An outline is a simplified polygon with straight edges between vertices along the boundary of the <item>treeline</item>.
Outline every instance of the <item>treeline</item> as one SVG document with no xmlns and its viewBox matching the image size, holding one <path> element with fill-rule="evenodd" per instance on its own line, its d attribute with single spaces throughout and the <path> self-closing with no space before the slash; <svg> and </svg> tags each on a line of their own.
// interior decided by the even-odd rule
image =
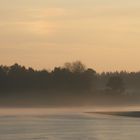
<svg viewBox="0 0 140 140">
<path fill-rule="evenodd" d="M 93 80 L 94 82 L 96 78 L 96 73 L 94 70 L 90 69 L 86 69 L 84 65 L 80 62 L 75 62 L 73 63 L 66 63 L 63 67 L 59 67 L 53 68 L 55 69 L 51 71 L 43 70 L 35 70 L 32 68 L 26 68 L 17 64 L 15 64 L 9 67 L 5 66 L 0 66 L 0 91 L 7 91 L 32 90 L 54 90 L 58 91 L 63 90 L 67 90 L 71 91 L 76 90 L 88 90 L 94 86 Z"/>
<path fill-rule="evenodd" d="M 79 61 L 75 61 L 77 62 L 63 64 L 65 65 L 61 67 L 55 67 L 52 71 L 42 70 L 36 70 L 32 68 L 27 68 L 23 66 L 16 64 L 15 64 L 11 66 L 5 66 L 1 65 L 0 68 L 0 91 L 1 93 L 5 92 L 24 91 L 36 91 L 40 90 L 47 91 L 58 91 L 56 92 L 63 91 L 71 91 L 69 92 L 76 91 L 87 91 L 92 93 L 93 94 L 98 92 L 103 93 L 117 93 L 123 94 L 124 92 L 127 93 L 131 93 L 131 91 L 136 92 L 140 91 L 140 72 L 128 72 L 124 71 L 120 72 L 108 72 L 98 73 L 94 70 L 90 68 L 86 68 L 84 64 L 83 64 Z"/>
</svg>

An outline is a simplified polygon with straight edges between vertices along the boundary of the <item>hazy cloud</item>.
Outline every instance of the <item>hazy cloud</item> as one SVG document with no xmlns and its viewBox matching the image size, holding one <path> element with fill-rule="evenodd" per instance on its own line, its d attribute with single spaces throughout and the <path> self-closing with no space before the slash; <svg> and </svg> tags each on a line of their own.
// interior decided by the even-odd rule
<svg viewBox="0 0 140 140">
<path fill-rule="evenodd" d="M 109 69 L 114 69 L 114 62 L 118 67 L 120 69 L 127 64 L 128 69 L 131 69 L 131 65 L 128 65 L 129 55 L 124 55 L 124 59 L 123 64 L 116 62 L 120 53 L 128 48 L 137 48 L 137 51 L 140 50 L 140 5 L 140 1 L 136 0 L 120 0 L 116 1 L 110 0 L 73 0 L 69 1 L 63 0 L 21 0 L 3 0 L 5 1 L 0 0 L 0 46 L 0 54 L 1 56 L 0 63 L 10 63 L 16 60 L 25 64 L 29 63 L 34 66 L 38 63 L 26 59 L 33 59 L 37 58 L 40 63 L 41 63 L 40 67 L 42 67 L 44 63 L 45 58 L 49 67 L 62 63 L 66 61 L 70 61 L 76 59 L 81 60 L 87 64 L 94 67 L 98 70 L 107 70 L 108 68 L 105 64 L 108 62 L 110 65 Z M 105 51 L 109 51 L 113 54 L 111 56 L 102 52 Z M 140 57 L 133 57 L 132 62 L 135 60 L 140 60 Z M 132 55 L 133 50 L 128 49 L 128 54 Z M 120 51 L 112 51 L 112 48 L 118 50 Z M 31 57 L 24 58 L 26 54 Z M 123 59 L 123 55 L 121 55 L 122 60 Z M 110 56 L 112 58 L 110 61 Z"/>
</svg>

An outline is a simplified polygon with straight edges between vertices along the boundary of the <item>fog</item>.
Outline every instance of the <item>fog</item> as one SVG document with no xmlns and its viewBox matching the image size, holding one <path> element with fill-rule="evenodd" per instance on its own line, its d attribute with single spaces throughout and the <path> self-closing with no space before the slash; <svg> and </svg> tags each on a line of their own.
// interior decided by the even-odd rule
<svg viewBox="0 0 140 140">
<path fill-rule="evenodd" d="M 36 107 L 32 108 L 31 107 L 29 108 L 22 108 L 24 107 L 20 108 L 18 107 L 12 108 L 9 107 L 5 108 L 0 108 L 0 117 L 6 117 L 11 116 L 9 117 L 20 116 L 42 116 L 46 117 L 47 115 L 60 114 L 66 114 L 64 115 L 71 114 L 76 114 L 74 113 L 78 114 L 85 113 L 85 115 L 88 115 L 88 113 L 106 112 L 124 111 L 126 112 L 127 111 L 140 111 L 140 107 L 139 106 L 135 106 L 119 107 L 101 107 L 91 106 L 88 106 L 84 107 L 59 107 L 53 108 L 55 107 L 49 108 L 50 107 L 42 108 L 34 108 Z"/>
<path fill-rule="evenodd" d="M 139 104 L 140 97 L 139 93 L 140 89 L 139 85 L 140 77 L 140 72 L 128 72 L 124 71 L 118 72 L 109 72 L 97 73 L 94 69 L 86 67 L 81 61 L 76 61 L 71 63 L 65 63 L 63 66 L 57 67 L 50 71 L 44 70 L 36 70 L 31 67 L 27 68 L 18 64 L 15 64 L 11 66 L 6 66 L 0 65 L 0 107 L 32 107 L 44 107 L 85 107 L 89 106 L 96 107 L 117 107 L 138 106 Z"/>
</svg>

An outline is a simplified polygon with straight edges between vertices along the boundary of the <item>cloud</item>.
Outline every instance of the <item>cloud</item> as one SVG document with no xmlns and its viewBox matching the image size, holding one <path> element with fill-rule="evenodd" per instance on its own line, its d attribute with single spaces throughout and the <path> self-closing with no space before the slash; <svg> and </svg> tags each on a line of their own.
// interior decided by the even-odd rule
<svg viewBox="0 0 140 140">
<path fill-rule="evenodd" d="M 2 15 L 0 18 L 1 19 L 0 28 L 1 31 L 0 36 L 0 43 L 3 44 L 7 44 L 7 40 L 12 43 L 17 44 L 19 42 L 24 44 L 32 42 L 33 43 L 40 43 L 45 41 L 45 40 L 48 36 L 52 36 L 57 29 L 57 23 L 54 21 L 48 20 L 48 17 L 59 17 L 63 15 L 64 15 L 64 10 L 60 8 L 51 8 L 47 9 L 26 9 L 20 10 L 18 11 L 13 9 L 9 11 L 5 10 L 0 10 L 0 15 Z"/>
</svg>

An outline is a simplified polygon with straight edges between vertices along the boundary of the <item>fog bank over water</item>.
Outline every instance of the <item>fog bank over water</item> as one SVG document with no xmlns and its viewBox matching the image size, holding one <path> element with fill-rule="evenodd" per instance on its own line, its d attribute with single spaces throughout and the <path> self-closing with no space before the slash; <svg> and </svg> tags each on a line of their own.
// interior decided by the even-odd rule
<svg viewBox="0 0 140 140">
<path fill-rule="evenodd" d="M 140 80 L 140 72 L 130 72 L 122 71 L 97 73 L 94 69 L 86 67 L 83 63 L 79 61 L 73 62 L 66 62 L 63 66 L 57 67 L 50 71 L 46 70 L 36 70 L 31 67 L 27 68 L 18 64 L 15 64 L 11 66 L 7 66 L 1 65 L 0 68 L 0 107 L 65 107 L 82 107 L 89 106 L 100 107 L 121 106 L 125 107 L 130 106 L 136 106 L 140 105 L 140 94 L 139 96 L 140 88 L 139 84 Z"/>
<path fill-rule="evenodd" d="M 123 112 L 136 111 L 140 111 L 140 107 L 138 106 L 119 107 L 98 107 L 89 106 L 85 107 L 73 107 L 69 108 L 63 107 L 55 108 L 51 107 L 53 108 L 0 108 L 0 117 L 5 116 L 3 117 L 14 116 L 12 117 L 17 116 L 46 116 L 52 114 L 66 114 L 64 115 L 71 114 L 81 114 L 85 113 L 85 115 L 89 115 L 86 113 L 92 113 L 99 114 L 96 112 Z"/>
</svg>

